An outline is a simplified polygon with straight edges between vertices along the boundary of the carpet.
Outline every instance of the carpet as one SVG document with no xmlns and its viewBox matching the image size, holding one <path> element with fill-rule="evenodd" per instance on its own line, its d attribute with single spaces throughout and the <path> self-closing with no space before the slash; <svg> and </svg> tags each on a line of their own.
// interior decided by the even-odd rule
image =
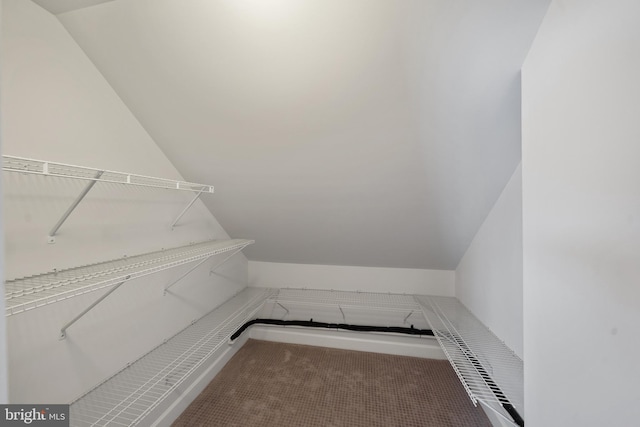
<svg viewBox="0 0 640 427">
<path fill-rule="evenodd" d="M 173 424 L 174 427 L 235 426 L 243 427 L 258 426 L 264 427 L 277 426 L 367 427 L 374 426 L 492 427 L 482 409 L 473 406 L 452 368 L 446 361 L 262 341 L 250 339 Z"/>
</svg>

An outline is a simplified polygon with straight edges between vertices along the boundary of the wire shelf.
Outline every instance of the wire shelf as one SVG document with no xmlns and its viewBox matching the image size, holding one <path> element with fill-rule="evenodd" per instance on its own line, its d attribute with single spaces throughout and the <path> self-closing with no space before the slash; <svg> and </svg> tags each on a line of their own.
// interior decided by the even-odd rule
<svg viewBox="0 0 640 427">
<path fill-rule="evenodd" d="M 422 310 L 411 295 L 384 293 L 325 290 L 295 289 L 286 288 L 278 291 L 265 305 L 264 317 L 280 320 L 289 318 L 294 320 L 309 319 L 327 323 L 341 323 L 364 326 L 405 327 L 414 327 L 418 329 L 426 329 L 428 325 L 422 315 Z"/>
<path fill-rule="evenodd" d="M 14 156 L 2 155 L 2 161 L 3 171 L 13 172 L 78 179 L 91 181 L 106 182 L 147 187 L 187 191 L 201 193 L 199 192 L 214 193 L 214 187 L 209 185 L 187 182 L 114 171 L 96 169 L 87 167 L 47 161 L 38 160 Z"/>
<path fill-rule="evenodd" d="M 455 298 L 449 297 L 415 296 L 416 300 L 422 306 L 424 314 L 440 345 L 474 404 L 480 403 L 499 413 L 505 406 L 512 405 L 520 416 L 524 417 L 524 380 L 523 361 L 476 318 Z"/>
<path fill-rule="evenodd" d="M 232 334 L 243 324 L 254 317 L 264 303 L 275 291 L 271 289 L 246 288 L 242 292 L 209 313 L 124 369 L 72 403 L 70 409 L 71 426 L 79 427 L 96 426 L 133 426 L 138 424 L 152 411 L 174 390 L 186 380 L 227 342 Z"/>
<path fill-rule="evenodd" d="M 237 239 L 229 240 L 215 240 L 120 259 L 7 281 L 5 283 L 5 295 L 6 315 L 8 316 L 114 285 L 121 282 L 138 278 L 223 253 L 241 249 L 254 242 L 253 240 Z"/>
<path fill-rule="evenodd" d="M 268 304 L 288 304 L 305 307 L 349 307 L 368 310 L 396 310 L 400 312 L 417 309 L 425 318 L 474 404 L 481 403 L 508 420 L 500 410 L 505 405 L 512 405 L 519 414 L 523 416 L 523 365 L 521 360 L 454 298 L 373 293 L 296 289 L 272 289 L 246 288 L 245 290 L 201 319 L 72 403 L 71 408 L 71 425 L 76 427 L 99 426 L 133 426 L 139 423 L 156 408 L 174 390 L 187 379 L 227 342 L 231 335 L 246 322 L 253 319 Z"/>
<path fill-rule="evenodd" d="M 271 302 L 282 304 L 305 305 L 320 307 L 336 307 L 356 309 L 369 309 L 387 311 L 392 311 L 421 310 L 421 308 L 416 302 L 412 295 L 364 292 L 357 292 L 326 290 L 294 289 L 286 288 L 281 290 L 270 299 Z"/>
</svg>

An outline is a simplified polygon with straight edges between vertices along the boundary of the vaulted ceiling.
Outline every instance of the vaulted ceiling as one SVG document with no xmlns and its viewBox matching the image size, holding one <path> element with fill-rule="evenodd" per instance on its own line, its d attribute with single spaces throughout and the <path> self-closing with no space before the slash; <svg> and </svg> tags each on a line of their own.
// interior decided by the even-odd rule
<svg viewBox="0 0 640 427">
<path fill-rule="evenodd" d="M 249 259 L 278 262 L 446 269 L 454 269 L 520 160 L 520 68 L 549 1 L 367 0 L 66 0 L 63 9 L 52 10 L 186 180 L 214 184 L 217 193 L 204 202 L 231 236 L 253 238 L 258 242 L 245 251 Z M 52 1 L 36 0 L 45 7 Z"/>
</svg>

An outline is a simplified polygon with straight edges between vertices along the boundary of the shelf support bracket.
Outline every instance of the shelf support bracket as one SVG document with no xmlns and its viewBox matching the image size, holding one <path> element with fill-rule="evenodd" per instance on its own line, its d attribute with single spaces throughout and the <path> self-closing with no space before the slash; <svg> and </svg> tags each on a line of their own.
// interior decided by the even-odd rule
<svg viewBox="0 0 640 427">
<path fill-rule="evenodd" d="M 173 222 L 171 226 L 172 231 L 173 230 L 175 226 L 182 217 L 190 208 L 196 201 L 204 191 L 207 187 L 203 187 L 189 203 L 177 217 Z"/>
<path fill-rule="evenodd" d="M 202 260 L 196 264 L 178 278 L 173 281 L 172 283 L 165 287 L 164 291 L 164 295 L 166 295 L 168 289 L 180 281 L 192 272 L 201 265 L 212 257 L 217 254 L 214 254 Z M 210 275 L 219 267 L 227 261 L 233 256 L 241 251 L 247 245 L 244 245 L 232 253 L 228 256 L 222 261 L 212 268 L 209 273 Z"/>
<path fill-rule="evenodd" d="M 285 310 L 285 312 L 286 312 L 284 317 L 285 317 L 290 314 L 290 311 L 283 305 L 279 302 L 276 302 L 277 305 L 281 307 L 281 308 Z"/>
<path fill-rule="evenodd" d="M 215 271 L 217 269 L 225 263 L 232 257 L 242 251 L 246 246 L 247 245 L 244 245 L 229 255 L 222 261 L 210 269 L 209 275 L 213 274 Z"/>
<path fill-rule="evenodd" d="M 414 310 L 411 310 L 408 315 L 404 318 L 403 323 L 404 324 L 406 324 L 408 319 L 414 312 Z"/>
<path fill-rule="evenodd" d="M 214 254 L 203 259 L 199 262 L 197 263 L 170 284 L 164 288 L 164 294 L 165 296 L 168 290 L 168 289 L 180 281 L 184 278 L 201 265 L 207 261 L 212 257 L 216 255 Z"/>
<path fill-rule="evenodd" d="M 93 179 L 89 182 L 78 196 L 54 226 L 51 230 L 48 235 L 48 243 L 52 244 L 55 243 L 55 235 L 58 230 L 88 193 L 105 171 L 97 171 L 97 172 Z"/>
<path fill-rule="evenodd" d="M 130 275 L 125 277 L 125 280 L 117 284 L 93 303 L 84 310 L 61 328 L 60 339 L 61 340 L 66 338 L 66 330 L 72 325 L 86 314 L 96 306 L 127 281 L 130 277 Z"/>
</svg>

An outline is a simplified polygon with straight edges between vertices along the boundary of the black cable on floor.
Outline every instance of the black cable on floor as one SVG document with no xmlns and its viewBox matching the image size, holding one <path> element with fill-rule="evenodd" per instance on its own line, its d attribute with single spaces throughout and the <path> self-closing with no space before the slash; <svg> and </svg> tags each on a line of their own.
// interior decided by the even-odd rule
<svg viewBox="0 0 640 427">
<path fill-rule="evenodd" d="M 316 322 L 312 319 L 308 321 L 290 320 L 264 319 L 254 319 L 241 326 L 230 338 L 231 342 L 237 338 L 250 326 L 256 324 L 261 324 L 287 326 L 294 326 L 311 327 L 333 329 L 340 329 L 363 332 L 379 332 L 396 333 L 421 336 L 434 336 L 432 330 L 428 329 L 417 329 L 413 327 L 392 327 L 376 326 L 354 325 L 338 323 L 334 323 Z"/>
</svg>

